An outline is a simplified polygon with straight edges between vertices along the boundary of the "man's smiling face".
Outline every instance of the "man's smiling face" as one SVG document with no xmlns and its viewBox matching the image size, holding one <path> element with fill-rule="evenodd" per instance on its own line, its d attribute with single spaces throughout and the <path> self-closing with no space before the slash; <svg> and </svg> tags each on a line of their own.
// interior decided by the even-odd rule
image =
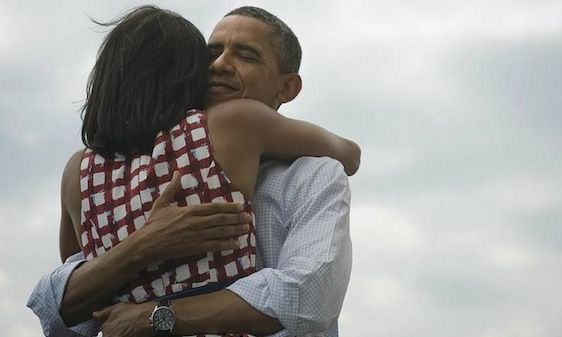
<svg viewBox="0 0 562 337">
<path fill-rule="evenodd" d="M 283 76 L 279 70 L 279 63 L 272 40 L 270 27 L 257 19 L 245 16 L 234 15 L 223 18 L 217 25 L 210 36 L 208 45 L 211 59 L 209 70 L 209 84 L 207 92 L 207 106 L 237 98 L 250 98 L 258 100 L 276 109 L 279 104 L 278 96 L 283 84 Z"/>
</svg>

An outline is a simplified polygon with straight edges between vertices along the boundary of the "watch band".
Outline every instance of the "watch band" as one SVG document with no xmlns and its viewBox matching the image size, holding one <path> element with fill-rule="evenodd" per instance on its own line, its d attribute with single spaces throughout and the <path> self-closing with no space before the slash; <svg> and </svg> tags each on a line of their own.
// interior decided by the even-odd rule
<svg viewBox="0 0 562 337">
<path fill-rule="evenodd" d="M 159 330 L 155 332 L 155 336 L 158 337 L 166 337 L 171 336 L 171 335 L 170 331 L 166 330 Z"/>
<path fill-rule="evenodd" d="M 154 336 L 159 337 L 166 337 L 171 336 L 171 333 L 169 331 L 165 330 L 166 331 L 162 330 L 157 330 L 159 331 L 156 331 Z"/>
<path fill-rule="evenodd" d="M 169 299 L 161 299 L 157 301 L 157 307 L 163 306 L 170 307 L 171 305 L 171 300 Z"/>
</svg>

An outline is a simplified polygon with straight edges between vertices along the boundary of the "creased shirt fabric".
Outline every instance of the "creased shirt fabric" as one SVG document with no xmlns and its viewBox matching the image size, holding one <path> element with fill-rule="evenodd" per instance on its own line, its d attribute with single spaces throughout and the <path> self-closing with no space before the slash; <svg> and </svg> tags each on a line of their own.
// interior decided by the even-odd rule
<svg viewBox="0 0 562 337">
<path fill-rule="evenodd" d="M 238 295 L 259 311 L 278 319 L 285 328 L 272 336 L 277 337 L 300 336 L 321 336 L 334 337 L 338 336 L 337 318 L 341 310 L 351 271 L 351 242 L 349 232 L 350 191 L 347 178 L 340 163 L 329 158 L 319 158 L 303 157 L 288 165 L 275 162 L 270 162 L 262 166 L 253 200 L 256 219 L 257 253 L 257 272 L 236 282 L 227 288 Z M 96 336 L 99 329 L 99 322 L 89 321 L 71 328 L 66 327 L 60 316 L 59 311 L 66 284 L 73 270 L 84 261 L 82 254 L 78 252 L 53 272 L 44 276 L 39 282 L 29 298 L 28 305 L 40 319 L 45 335 L 63 337 Z"/>
</svg>

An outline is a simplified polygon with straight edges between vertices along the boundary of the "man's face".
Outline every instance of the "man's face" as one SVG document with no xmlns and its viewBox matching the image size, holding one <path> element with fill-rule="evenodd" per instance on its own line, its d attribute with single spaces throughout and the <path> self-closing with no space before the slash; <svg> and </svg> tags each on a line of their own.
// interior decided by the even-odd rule
<svg viewBox="0 0 562 337">
<path fill-rule="evenodd" d="M 208 45 L 211 57 L 209 86 L 207 92 L 207 104 L 211 105 L 237 98 L 250 98 L 258 100 L 276 109 L 279 105 L 277 97 L 281 90 L 283 81 L 283 75 L 279 73 L 278 58 L 274 51 L 270 35 L 270 27 L 255 18 L 234 15 L 223 18 L 217 25 L 210 36 Z"/>
</svg>

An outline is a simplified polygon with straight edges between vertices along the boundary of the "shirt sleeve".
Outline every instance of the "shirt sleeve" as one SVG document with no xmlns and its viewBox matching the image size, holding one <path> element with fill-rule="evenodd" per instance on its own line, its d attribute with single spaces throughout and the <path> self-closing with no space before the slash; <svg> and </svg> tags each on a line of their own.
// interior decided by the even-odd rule
<svg viewBox="0 0 562 337">
<path fill-rule="evenodd" d="M 273 336 L 303 335 L 325 331 L 336 323 L 342 306 L 351 271 L 352 253 L 349 226 L 350 192 L 347 178 L 340 163 L 329 159 L 314 160 L 304 169 L 299 168 L 288 180 L 283 209 L 288 233 L 280 253 L 278 264 L 275 268 L 265 268 L 236 282 L 228 288 L 264 314 L 277 318 L 286 329 Z"/>
<path fill-rule="evenodd" d="M 70 337 L 97 336 L 100 329 L 100 324 L 96 321 L 92 320 L 81 323 L 73 327 L 67 327 L 64 322 L 59 312 L 62 302 L 66 285 L 73 271 L 85 261 L 83 254 L 79 252 L 70 257 L 60 266 L 50 273 L 43 276 L 34 289 L 28 300 L 27 305 L 39 318 L 45 336 Z"/>
</svg>

